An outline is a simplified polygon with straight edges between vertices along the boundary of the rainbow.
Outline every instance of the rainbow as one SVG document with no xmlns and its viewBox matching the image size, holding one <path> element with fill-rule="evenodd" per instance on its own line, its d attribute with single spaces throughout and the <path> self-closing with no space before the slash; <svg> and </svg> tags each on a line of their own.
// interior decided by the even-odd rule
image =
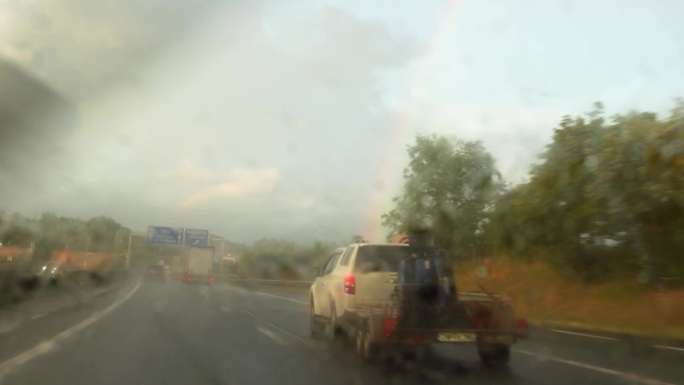
<svg viewBox="0 0 684 385">
<path fill-rule="evenodd" d="M 457 12 L 463 0 L 452 0 L 447 9 L 442 15 L 432 39 L 426 44 L 420 57 L 418 68 L 409 85 L 405 99 L 398 115 L 396 127 L 387 144 L 386 155 L 380 168 L 381 178 L 377 186 L 376 192 L 371 196 L 368 209 L 364 218 L 363 233 L 366 240 L 374 242 L 384 242 L 386 237 L 386 231 L 381 224 L 381 215 L 387 212 L 393 208 L 391 197 L 400 191 L 402 181 L 400 177 L 396 177 L 398 168 L 404 166 L 398 164 L 397 151 L 404 151 L 398 148 L 406 141 L 410 140 L 417 130 L 409 130 L 413 120 L 414 106 L 425 90 L 429 74 L 439 56 L 440 50 L 447 40 L 450 30 L 455 23 Z"/>
</svg>

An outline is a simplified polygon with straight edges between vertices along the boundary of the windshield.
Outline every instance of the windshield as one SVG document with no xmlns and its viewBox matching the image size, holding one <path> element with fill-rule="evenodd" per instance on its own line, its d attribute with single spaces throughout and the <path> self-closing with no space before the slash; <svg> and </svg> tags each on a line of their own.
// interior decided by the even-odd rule
<svg viewBox="0 0 684 385">
<path fill-rule="evenodd" d="M 0 5 L 0 384 L 226 384 L 230 385 L 397 384 L 684 384 L 684 0 L 543 0 L 1 0 Z"/>
</svg>

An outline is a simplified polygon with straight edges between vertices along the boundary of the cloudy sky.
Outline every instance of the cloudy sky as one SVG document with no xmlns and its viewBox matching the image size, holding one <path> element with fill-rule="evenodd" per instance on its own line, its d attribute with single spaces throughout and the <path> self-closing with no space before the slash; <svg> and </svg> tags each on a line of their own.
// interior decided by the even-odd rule
<svg viewBox="0 0 684 385">
<path fill-rule="evenodd" d="M 139 231 L 150 225 L 204 228 L 238 242 L 265 237 L 283 237 L 303 241 L 318 239 L 347 239 L 355 233 L 376 241 L 384 236 L 379 219 L 401 187 L 401 172 L 406 160 L 405 149 L 416 133 L 435 132 L 484 141 L 507 180 L 521 182 L 562 115 L 586 112 L 594 101 L 603 101 L 610 113 L 638 109 L 667 111 L 673 97 L 684 96 L 684 24 L 680 23 L 684 4 L 678 0 L 626 1 L 487 0 L 375 1 L 347 0 L 235 1 L 87 0 L 5 0 L 0 3 L 0 56 L 22 67 L 67 97 L 79 110 L 78 122 L 63 135 L 59 161 L 41 162 L 26 173 L 34 178 L 4 190 L 3 209 L 36 215 L 45 210 L 82 217 L 106 214 Z"/>
</svg>

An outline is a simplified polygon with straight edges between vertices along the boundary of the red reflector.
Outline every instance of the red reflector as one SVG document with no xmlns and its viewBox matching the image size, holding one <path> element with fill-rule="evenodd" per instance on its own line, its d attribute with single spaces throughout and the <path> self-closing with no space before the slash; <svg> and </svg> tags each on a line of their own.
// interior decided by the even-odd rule
<svg viewBox="0 0 684 385">
<path fill-rule="evenodd" d="M 349 276 L 345 278 L 344 285 L 344 293 L 354 295 L 355 293 L 355 277 L 353 276 Z"/>
<path fill-rule="evenodd" d="M 521 331 L 527 332 L 528 328 L 528 325 L 525 319 L 522 319 L 518 320 L 518 329 Z"/>
<path fill-rule="evenodd" d="M 394 319 L 390 318 L 386 318 L 383 322 L 383 326 L 384 330 L 391 330 L 395 328 L 396 327 L 396 323 Z"/>
<path fill-rule="evenodd" d="M 210 282 L 214 282 L 214 277 L 210 277 L 209 280 Z"/>
<path fill-rule="evenodd" d="M 389 332 L 385 332 L 385 336 L 387 337 L 391 337 L 391 333 Z"/>
</svg>

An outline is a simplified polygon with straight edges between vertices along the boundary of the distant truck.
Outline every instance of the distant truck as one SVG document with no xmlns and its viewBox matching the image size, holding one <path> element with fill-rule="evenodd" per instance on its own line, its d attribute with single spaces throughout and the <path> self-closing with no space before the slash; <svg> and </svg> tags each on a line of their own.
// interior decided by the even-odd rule
<svg viewBox="0 0 684 385">
<path fill-rule="evenodd" d="M 182 279 L 183 283 L 206 283 L 210 284 L 214 282 L 214 259 L 215 249 L 212 247 L 189 247 L 191 248 L 184 249 L 180 256 L 183 274 Z"/>
<path fill-rule="evenodd" d="M 118 267 L 117 264 L 118 259 L 113 255 L 109 253 L 97 252 L 75 251 L 68 251 L 58 250 L 51 253 L 49 263 L 44 266 L 59 270 L 59 276 L 78 284 L 93 283 L 100 284 L 107 280 Z"/>
<path fill-rule="evenodd" d="M 239 278 L 239 266 L 236 258 L 229 254 L 225 254 L 222 258 L 221 265 L 221 274 L 223 278 L 234 279 Z"/>
</svg>

